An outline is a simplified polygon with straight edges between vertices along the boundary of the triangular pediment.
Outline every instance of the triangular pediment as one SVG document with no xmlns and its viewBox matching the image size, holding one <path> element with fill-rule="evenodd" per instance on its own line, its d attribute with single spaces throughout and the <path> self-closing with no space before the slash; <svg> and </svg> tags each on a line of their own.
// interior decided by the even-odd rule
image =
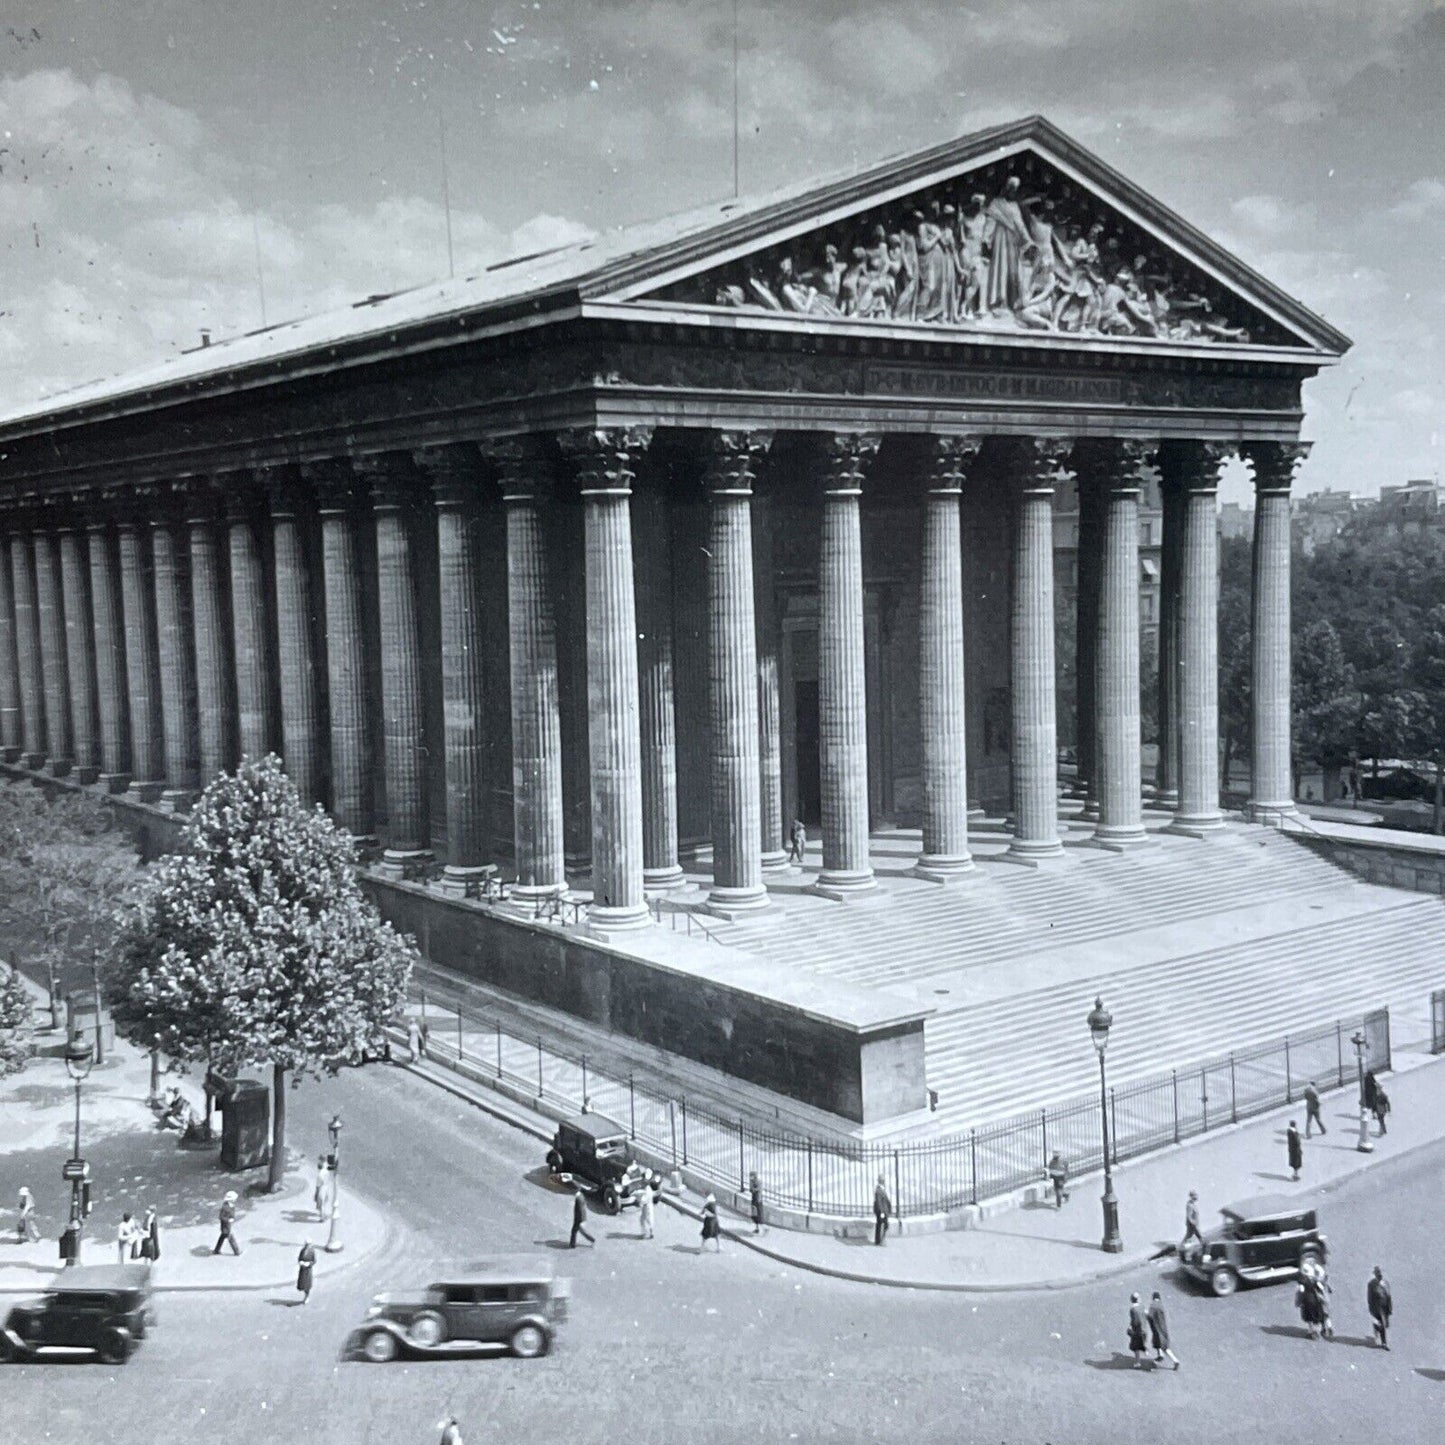
<svg viewBox="0 0 1445 1445">
<path fill-rule="evenodd" d="M 819 188 L 748 207 L 712 228 L 628 261 L 586 289 L 595 298 L 793 318 L 821 324 L 860 323 L 948 332 L 1126 339 L 1166 345 L 1283 348 L 1341 355 L 1349 340 L 1037 116 Z"/>
</svg>

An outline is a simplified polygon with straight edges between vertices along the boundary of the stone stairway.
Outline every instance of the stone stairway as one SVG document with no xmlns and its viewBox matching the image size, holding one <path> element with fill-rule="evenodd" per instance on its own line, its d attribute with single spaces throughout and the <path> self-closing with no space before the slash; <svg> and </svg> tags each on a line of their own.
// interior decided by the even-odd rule
<svg viewBox="0 0 1445 1445">
<path fill-rule="evenodd" d="M 1097 1064 L 1083 1021 L 1096 995 L 1103 994 L 1116 1018 L 1109 1054 L 1110 1080 L 1115 1086 L 1385 1006 L 1419 1015 L 1432 988 L 1445 986 L 1445 904 L 1440 899 L 1368 885 L 1285 834 L 1233 823 L 1222 835 L 1203 842 L 1156 834 L 1153 845 L 1122 855 L 1072 845 L 1064 863 L 1036 870 L 991 863 L 982 838 L 976 874 L 945 889 L 893 872 L 876 903 L 839 905 L 799 895 L 772 917 L 714 926 L 720 942 L 856 985 L 915 990 L 940 1008 L 927 1033 L 929 1083 L 941 1098 L 926 1132 L 950 1133 L 1088 1092 L 1097 1086 Z"/>
</svg>

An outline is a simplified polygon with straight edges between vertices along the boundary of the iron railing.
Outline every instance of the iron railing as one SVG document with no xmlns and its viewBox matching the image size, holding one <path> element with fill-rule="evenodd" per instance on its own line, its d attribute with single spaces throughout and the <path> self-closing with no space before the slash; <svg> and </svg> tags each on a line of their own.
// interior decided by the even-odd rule
<svg viewBox="0 0 1445 1445">
<path fill-rule="evenodd" d="M 721 1190 L 746 1192 L 750 1172 L 758 1172 L 769 1202 L 789 1211 L 845 1218 L 869 1217 L 875 1181 L 882 1175 L 900 1216 L 943 1213 L 1040 1182 L 1052 1152 L 1060 1151 L 1074 1176 L 1102 1167 L 1100 1098 L 1092 1093 L 945 1137 L 888 1144 L 854 1144 L 769 1130 L 638 1079 L 601 1068 L 593 1059 L 512 1027 L 430 984 L 413 990 L 427 1020 L 427 1057 L 568 1113 L 599 1112 L 625 1128 L 643 1158 L 656 1167 L 687 1169 Z M 1357 1064 L 1352 1038 L 1358 1031 L 1365 1039 L 1364 1067 L 1381 1071 L 1389 1068 L 1389 1015 L 1383 1009 L 1113 1088 L 1109 1094 L 1111 1154 L 1116 1163 L 1294 1102 L 1311 1079 L 1322 1094 L 1356 1084 Z"/>
</svg>

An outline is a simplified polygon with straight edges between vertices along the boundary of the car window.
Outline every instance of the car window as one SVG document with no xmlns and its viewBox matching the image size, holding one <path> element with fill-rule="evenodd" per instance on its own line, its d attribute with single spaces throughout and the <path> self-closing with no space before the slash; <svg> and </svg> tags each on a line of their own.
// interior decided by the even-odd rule
<svg viewBox="0 0 1445 1445">
<path fill-rule="evenodd" d="M 477 1294 L 479 1302 L 483 1304 L 495 1304 L 507 1302 L 510 1294 L 509 1286 L 502 1285 L 498 1286 L 488 1286 L 478 1289 Z"/>
<path fill-rule="evenodd" d="M 517 1285 L 511 1293 L 512 1299 L 518 1302 L 540 1302 L 545 1300 L 547 1296 L 546 1288 L 539 1284 Z"/>
<path fill-rule="evenodd" d="M 473 1288 L 468 1286 L 447 1286 L 442 1290 L 443 1299 L 450 1304 L 469 1304 L 473 1302 L 474 1294 Z"/>
<path fill-rule="evenodd" d="M 625 1152 L 625 1141 L 618 1139 L 598 1140 L 595 1147 L 595 1154 L 600 1158 L 612 1158 L 620 1156 Z"/>
</svg>

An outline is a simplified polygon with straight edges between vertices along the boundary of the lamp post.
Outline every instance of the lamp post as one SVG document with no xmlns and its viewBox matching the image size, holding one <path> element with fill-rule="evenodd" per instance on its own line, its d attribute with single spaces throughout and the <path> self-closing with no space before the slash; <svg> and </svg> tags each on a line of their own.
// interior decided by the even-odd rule
<svg viewBox="0 0 1445 1445">
<path fill-rule="evenodd" d="M 1365 1099 L 1364 1076 L 1364 1059 L 1367 1040 L 1361 1031 L 1357 1030 L 1352 1036 L 1350 1041 L 1355 1048 L 1357 1064 L 1359 1125 L 1357 1144 L 1357 1152 L 1368 1153 L 1373 1152 L 1373 1143 L 1369 1136 L 1368 1127 L 1368 1112 Z"/>
<path fill-rule="evenodd" d="M 331 1173 L 328 1233 L 323 1249 L 329 1253 L 341 1252 L 343 1245 L 337 1234 L 339 1183 L 339 1146 L 342 1127 L 341 1115 L 337 1113 L 332 1118 L 328 1126 L 328 1131 L 331 1148 L 329 1159 Z"/>
<path fill-rule="evenodd" d="M 78 1263 L 81 1230 L 83 1226 L 84 1210 L 83 1192 L 89 1169 L 80 1153 L 81 1085 L 91 1071 L 94 1061 L 94 1046 L 79 1033 L 74 1033 L 66 1046 L 65 1063 L 67 1072 L 75 1085 L 75 1126 L 73 1156 L 64 1166 L 63 1177 L 71 1183 L 72 1193 L 70 1222 L 73 1232 L 74 1252 L 64 1260 L 67 1266 Z"/>
<path fill-rule="evenodd" d="M 94 1061 L 98 1064 L 104 1064 L 104 1050 L 98 951 L 92 949 L 91 966 L 93 989 L 93 999 L 95 1011 L 95 1030 Z"/>
<path fill-rule="evenodd" d="M 155 1105 L 160 1102 L 160 1058 L 161 1034 L 155 1034 L 150 1052 L 150 1075 L 148 1104 Z"/>
<path fill-rule="evenodd" d="M 1118 1204 L 1113 1185 L 1112 1176 L 1108 1115 L 1108 1101 L 1105 1058 L 1112 1021 L 1112 1016 L 1104 1007 L 1100 996 L 1086 1019 L 1099 1060 L 1101 1096 L 1101 1121 L 1103 1145 L 1104 1189 L 1102 1200 L 1104 1235 L 1101 1248 L 1107 1253 L 1122 1253 L 1123 1245 L 1119 1227 Z"/>
</svg>

